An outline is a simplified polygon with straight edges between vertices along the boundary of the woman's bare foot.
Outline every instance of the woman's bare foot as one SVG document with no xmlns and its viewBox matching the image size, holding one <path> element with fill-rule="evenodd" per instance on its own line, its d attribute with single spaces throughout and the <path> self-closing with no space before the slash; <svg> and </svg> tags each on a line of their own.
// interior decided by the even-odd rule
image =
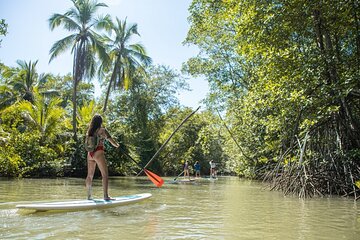
<svg viewBox="0 0 360 240">
<path fill-rule="evenodd" d="M 103 198 L 105 199 L 103 200 L 107 201 L 116 200 L 116 199 L 109 196 Z"/>
</svg>

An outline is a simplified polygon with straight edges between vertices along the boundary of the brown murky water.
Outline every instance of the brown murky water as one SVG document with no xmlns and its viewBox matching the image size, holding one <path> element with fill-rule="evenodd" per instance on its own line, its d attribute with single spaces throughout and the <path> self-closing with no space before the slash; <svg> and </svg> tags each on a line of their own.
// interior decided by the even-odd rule
<svg viewBox="0 0 360 240">
<path fill-rule="evenodd" d="M 75 199 L 85 198 L 84 180 L 71 178 L 59 179 L 28 179 L 12 180 L 0 179 L 0 239 L 184 239 L 305 239 L 327 239 L 360 239 L 360 209 L 357 203 L 351 199 L 337 198 L 321 198 L 301 200 L 295 197 L 284 197 L 280 192 L 271 192 L 259 183 L 240 179 L 233 177 L 224 177 L 214 181 L 206 179 L 201 179 L 193 183 L 171 184 L 172 178 L 165 178 L 165 183 L 162 188 L 156 188 L 147 178 L 118 178 L 110 179 L 110 195 L 116 196 L 147 192 L 151 193 L 153 197 L 142 202 L 130 205 L 101 210 L 92 210 L 73 212 L 44 212 L 20 211 L 15 208 L 16 204 L 32 201 Z M 102 197 L 101 180 L 95 180 L 94 196 Z"/>
</svg>

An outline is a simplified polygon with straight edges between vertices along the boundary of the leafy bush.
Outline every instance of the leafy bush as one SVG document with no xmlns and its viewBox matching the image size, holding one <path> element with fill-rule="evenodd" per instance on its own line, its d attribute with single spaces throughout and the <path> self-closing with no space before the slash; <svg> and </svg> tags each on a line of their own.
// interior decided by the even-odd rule
<svg viewBox="0 0 360 240">
<path fill-rule="evenodd" d="M 21 158 L 18 154 L 16 154 L 15 148 L 11 146 L 7 146 L 1 147 L 0 145 L 0 176 L 5 177 L 16 177 L 21 175 L 21 167 L 25 165 L 25 164 Z"/>
<path fill-rule="evenodd" d="M 23 163 L 23 164 L 20 168 L 21 173 L 19 174 L 25 177 L 27 176 L 40 177 L 53 177 L 57 176 L 62 175 L 61 158 L 59 158 L 59 154 L 53 149 L 57 149 L 52 145 L 40 145 L 40 141 L 41 137 L 39 132 L 34 131 L 32 132 L 27 132 L 23 133 L 15 134 L 11 137 L 8 145 L 13 146 L 15 152 L 17 152 L 19 157 Z M 8 146 L 5 151 L 6 152 L 10 151 Z"/>
</svg>

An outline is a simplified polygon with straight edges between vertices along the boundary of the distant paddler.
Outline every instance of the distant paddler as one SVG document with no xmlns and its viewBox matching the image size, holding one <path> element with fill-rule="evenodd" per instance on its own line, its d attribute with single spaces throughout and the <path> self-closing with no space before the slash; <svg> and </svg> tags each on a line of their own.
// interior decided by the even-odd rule
<svg viewBox="0 0 360 240">
<path fill-rule="evenodd" d="M 194 165 L 195 173 L 195 178 L 200 178 L 201 177 L 200 174 L 200 164 L 197 160 Z"/>
<path fill-rule="evenodd" d="M 187 160 L 186 160 L 184 164 L 184 169 L 183 167 L 184 172 L 183 170 L 184 174 L 184 178 L 186 178 L 187 175 L 190 181 L 189 168 L 189 164 Z"/>
<path fill-rule="evenodd" d="M 216 178 L 216 163 L 212 160 L 209 162 L 210 166 L 210 177 L 215 178 Z"/>
</svg>

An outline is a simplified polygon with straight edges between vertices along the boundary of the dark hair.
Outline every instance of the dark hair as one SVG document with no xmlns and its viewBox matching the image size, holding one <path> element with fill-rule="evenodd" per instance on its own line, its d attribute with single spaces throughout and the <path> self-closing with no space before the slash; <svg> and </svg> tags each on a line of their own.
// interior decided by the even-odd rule
<svg viewBox="0 0 360 240">
<path fill-rule="evenodd" d="M 87 133 L 88 136 L 93 136 L 96 130 L 100 128 L 103 120 L 100 114 L 95 114 L 92 119 L 89 126 Z"/>
</svg>

